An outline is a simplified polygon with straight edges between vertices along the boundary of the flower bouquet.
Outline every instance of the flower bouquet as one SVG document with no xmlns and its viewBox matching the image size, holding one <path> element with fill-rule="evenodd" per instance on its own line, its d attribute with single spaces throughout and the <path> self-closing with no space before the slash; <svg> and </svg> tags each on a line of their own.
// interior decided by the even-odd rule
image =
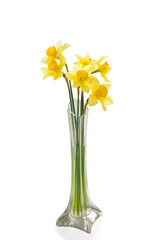
<svg viewBox="0 0 160 240">
<path fill-rule="evenodd" d="M 87 128 L 88 106 L 93 106 L 100 102 L 104 111 L 106 111 L 106 106 L 113 104 L 113 100 L 108 94 L 109 89 L 111 86 L 111 82 L 107 79 L 107 74 L 111 69 L 107 61 L 103 62 L 106 57 L 102 56 L 98 61 L 91 59 L 88 52 L 84 58 L 79 55 L 76 55 L 78 61 L 74 63 L 72 70 L 69 70 L 65 58 L 62 53 L 66 49 L 71 46 L 68 44 L 63 45 L 60 40 L 56 45 L 48 48 L 46 52 L 46 56 L 40 61 L 48 66 L 40 68 L 44 74 L 43 79 L 53 76 L 53 81 L 63 77 L 67 86 L 69 95 L 68 114 L 71 148 L 71 189 L 69 202 L 67 207 L 63 214 L 58 219 L 56 223 L 59 226 L 65 226 L 77 228 L 89 233 L 94 223 L 102 213 L 100 209 L 91 202 L 88 191 L 86 161 L 86 136 Z M 100 73 L 104 83 L 100 84 L 100 82 L 96 76 L 94 76 Z M 77 94 L 76 98 L 73 97 L 73 88 L 77 88 Z"/>
</svg>

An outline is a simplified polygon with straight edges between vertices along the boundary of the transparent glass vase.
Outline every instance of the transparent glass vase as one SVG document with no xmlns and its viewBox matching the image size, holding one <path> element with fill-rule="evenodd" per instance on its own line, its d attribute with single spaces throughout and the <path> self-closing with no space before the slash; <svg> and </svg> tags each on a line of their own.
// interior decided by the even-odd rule
<svg viewBox="0 0 160 240">
<path fill-rule="evenodd" d="M 88 107 L 86 110 L 84 115 L 80 116 L 72 113 L 70 109 L 70 104 L 68 110 L 68 115 L 70 135 L 71 149 L 71 189 L 69 202 L 67 207 L 63 214 L 59 217 L 56 223 L 57 226 L 70 227 L 77 228 L 91 234 L 92 227 L 95 222 L 102 214 L 101 210 L 93 204 L 89 196 L 88 189 L 87 179 L 86 156 L 86 137 L 87 129 Z M 75 105 L 76 107 L 76 100 Z"/>
</svg>

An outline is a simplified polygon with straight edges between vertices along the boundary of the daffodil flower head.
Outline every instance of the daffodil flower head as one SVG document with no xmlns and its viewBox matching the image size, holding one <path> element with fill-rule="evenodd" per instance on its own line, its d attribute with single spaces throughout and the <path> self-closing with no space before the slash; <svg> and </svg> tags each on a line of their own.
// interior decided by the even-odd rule
<svg viewBox="0 0 160 240">
<path fill-rule="evenodd" d="M 104 57 L 103 55 L 98 61 L 97 63 L 98 65 L 98 70 L 97 68 L 96 72 L 100 72 L 101 76 L 104 78 L 105 82 L 109 82 L 109 80 L 107 78 L 106 74 L 110 72 L 111 68 L 108 63 L 107 61 L 102 64 L 101 63 L 107 56 Z"/>
<path fill-rule="evenodd" d="M 82 67 L 83 68 L 87 66 L 91 66 L 92 67 L 92 71 L 94 71 L 94 70 L 97 66 L 97 61 L 96 60 L 92 60 L 90 57 L 89 53 L 87 53 L 84 58 L 77 54 L 74 55 L 77 57 L 78 61 L 73 64 L 81 65 Z"/>
<path fill-rule="evenodd" d="M 54 80 L 55 80 L 63 76 L 63 74 L 62 69 L 65 64 L 65 59 L 63 55 L 61 55 L 60 54 L 59 59 L 56 59 L 52 60 L 48 63 L 48 67 L 46 68 L 42 67 L 41 69 L 44 74 L 43 79 L 47 78 L 48 77 L 52 76 Z"/>
<path fill-rule="evenodd" d="M 82 67 L 78 65 L 74 65 L 74 66 L 73 70 L 66 73 L 65 75 L 69 80 L 73 82 L 73 83 L 72 87 L 77 88 L 77 87 L 81 87 L 82 90 L 88 93 L 90 89 L 90 87 L 92 83 L 92 82 L 97 81 L 99 81 L 93 76 L 91 76 L 92 67 L 91 66 L 87 66 L 84 68 L 82 68 Z"/>
<path fill-rule="evenodd" d="M 50 71 L 55 71 L 56 72 L 60 70 L 60 66 L 58 65 L 57 61 L 53 60 L 50 62 L 49 61 L 48 68 Z"/>
<path fill-rule="evenodd" d="M 89 106 L 93 106 L 97 104 L 98 102 L 98 100 L 101 104 L 104 111 L 106 111 L 106 107 L 105 105 L 109 106 L 109 105 L 113 104 L 113 99 L 108 95 L 108 91 L 111 86 L 111 84 L 110 83 L 102 84 L 101 85 L 97 83 L 96 84 L 92 84 L 91 89 L 92 89 L 92 93 L 89 96 Z"/>
<path fill-rule="evenodd" d="M 48 56 L 43 57 L 41 61 L 43 63 L 48 64 L 49 62 L 55 60 L 53 59 L 58 59 L 62 52 L 69 47 L 70 47 L 70 45 L 66 43 L 67 44 L 62 44 L 62 43 L 60 40 L 54 47 L 54 45 L 50 47 L 46 50 L 46 55 Z"/>
<path fill-rule="evenodd" d="M 58 51 L 57 51 L 55 46 L 51 46 L 53 47 L 49 47 L 46 52 L 46 54 L 49 58 L 50 57 L 56 58 L 58 54 Z"/>
</svg>

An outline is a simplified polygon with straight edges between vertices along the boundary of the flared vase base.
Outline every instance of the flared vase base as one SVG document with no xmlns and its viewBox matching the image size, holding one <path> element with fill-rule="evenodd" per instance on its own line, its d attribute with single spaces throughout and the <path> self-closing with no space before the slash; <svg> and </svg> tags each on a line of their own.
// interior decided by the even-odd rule
<svg viewBox="0 0 160 240">
<path fill-rule="evenodd" d="M 102 214 L 101 210 L 98 210 L 100 209 L 92 207 L 88 215 L 81 217 L 75 217 L 70 213 L 72 212 L 65 211 L 58 219 L 56 223 L 57 226 L 64 227 L 70 227 L 79 229 L 87 233 L 91 233 L 92 227 L 95 222 Z"/>
</svg>

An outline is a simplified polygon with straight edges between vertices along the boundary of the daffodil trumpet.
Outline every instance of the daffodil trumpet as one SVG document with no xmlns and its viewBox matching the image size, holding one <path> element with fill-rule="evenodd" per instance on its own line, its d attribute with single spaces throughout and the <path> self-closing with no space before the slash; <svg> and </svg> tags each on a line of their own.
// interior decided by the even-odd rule
<svg viewBox="0 0 160 240">
<path fill-rule="evenodd" d="M 63 54 L 64 50 L 68 49 L 71 46 L 67 43 L 63 44 L 60 40 L 58 43 L 49 47 L 46 51 L 46 56 L 42 58 L 42 62 L 46 66 L 41 68 L 43 74 L 43 79 L 50 77 L 55 81 L 59 79 L 64 78 L 67 86 L 69 98 L 68 113 L 71 147 L 71 186 L 70 199 L 67 207 L 64 213 L 57 219 L 57 226 L 68 226 L 81 229 L 89 234 L 94 223 L 101 215 L 101 210 L 93 204 L 89 197 L 87 181 L 86 164 L 86 138 L 87 126 L 88 108 L 92 107 L 100 103 L 104 111 L 106 111 L 107 107 L 113 104 L 113 100 L 109 94 L 111 83 L 108 79 L 107 74 L 110 72 L 111 68 L 106 60 L 106 56 L 102 56 L 98 60 L 92 59 L 88 52 L 84 57 L 80 55 L 76 54 L 77 61 L 75 61 L 71 70 L 69 69 L 65 58 Z M 76 89 L 76 99 L 73 94 Z"/>
</svg>

